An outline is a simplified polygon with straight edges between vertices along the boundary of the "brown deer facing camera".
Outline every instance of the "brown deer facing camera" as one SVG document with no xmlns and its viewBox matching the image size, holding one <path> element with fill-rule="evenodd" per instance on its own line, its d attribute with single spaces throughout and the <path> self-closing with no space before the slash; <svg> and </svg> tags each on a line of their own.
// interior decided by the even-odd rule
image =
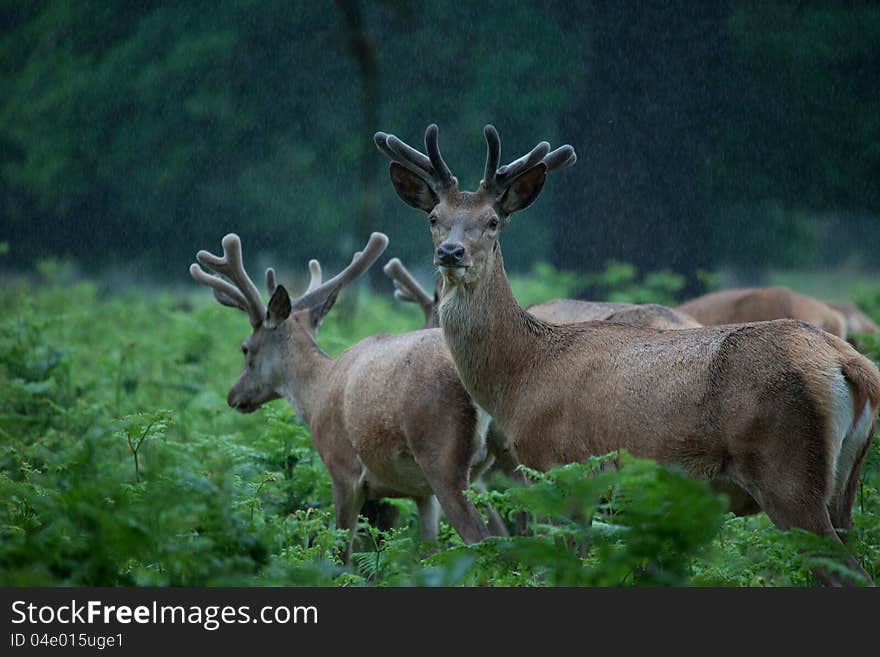
<svg viewBox="0 0 880 657">
<path fill-rule="evenodd" d="M 275 284 L 274 270 L 267 270 L 266 281 L 271 298 L 267 306 L 243 266 L 240 239 L 232 233 L 224 237 L 222 258 L 200 250 L 197 261 L 228 280 L 207 273 L 195 262 L 189 270 L 196 280 L 211 287 L 219 303 L 246 311 L 254 332 L 241 344 L 246 366 L 227 396 L 229 405 L 241 412 L 252 412 L 269 401 L 284 397 L 310 426 L 313 443 L 331 476 L 337 527 L 349 529 L 353 541 L 357 517 L 365 501 L 391 497 L 412 497 L 418 506 L 422 539 L 436 541 L 438 529 L 438 501 L 453 526 L 467 543 L 478 542 L 490 534 L 476 509 L 462 492 L 492 461 L 477 411 L 457 377 L 454 366 L 439 329 L 396 335 L 381 334 L 361 341 L 333 360 L 316 345 L 316 330 L 333 305 L 341 288 L 365 272 L 386 249 L 387 237 L 374 232 L 366 246 L 339 275 L 321 284 L 318 261 L 311 261 L 312 280 L 306 293 L 292 300 L 283 286 Z M 489 513 L 493 533 L 506 532 L 496 513 Z M 352 545 L 350 540 L 342 560 L 348 561 Z"/>
<path fill-rule="evenodd" d="M 802 528 L 841 542 L 836 530 L 848 530 L 861 466 L 872 439 L 880 396 L 880 377 L 875 366 L 842 340 L 803 322 L 791 320 L 667 331 L 599 321 L 559 326 L 535 318 L 516 304 L 505 273 L 499 237 L 513 214 L 528 207 L 538 196 L 549 173 L 575 163 L 571 145 L 551 151 L 546 141 L 508 165 L 500 167 L 500 138 L 492 125 L 485 128 L 488 152 L 483 179 L 476 192 L 462 192 L 439 151 L 435 124 L 424 134 L 427 156 L 385 133 L 376 133 L 377 147 L 392 159 L 390 174 L 396 192 L 408 204 L 426 212 L 434 245 L 434 261 L 444 276 L 438 318 L 465 388 L 506 434 L 521 463 L 539 470 L 619 449 L 681 467 L 694 476 L 708 481 L 720 480 L 747 492 L 781 529 Z M 838 573 L 817 569 L 816 576 L 829 585 L 845 583 Z M 854 558 L 850 565 L 871 581 Z"/>
</svg>

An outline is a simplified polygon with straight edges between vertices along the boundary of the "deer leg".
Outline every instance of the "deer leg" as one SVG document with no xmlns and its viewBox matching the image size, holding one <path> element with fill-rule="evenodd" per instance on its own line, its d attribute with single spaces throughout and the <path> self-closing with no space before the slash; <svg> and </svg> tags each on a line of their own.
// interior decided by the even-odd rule
<svg viewBox="0 0 880 657">
<path fill-rule="evenodd" d="M 487 537 L 489 532 L 474 504 L 465 496 L 464 491 L 468 486 L 474 451 L 471 429 L 458 435 L 458 441 L 444 428 L 437 433 L 426 432 L 412 442 L 415 460 L 449 521 L 466 543 L 476 543 Z"/>
<path fill-rule="evenodd" d="M 519 462 L 514 450 L 507 437 L 493 419 L 489 425 L 486 436 L 488 449 L 495 459 L 495 463 L 508 478 L 523 486 L 528 484 L 527 478 L 518 468 Z M 514 516 L 515 534 L 520 536 L 527 535 L 529 530 L 529 514 L 525 512 L 519 512 Z"/>
<path fill-rule="evenodd" d="M 492 453 L 488 452 L 486 458 L 473 468 L 471 472 L 472 486 L 481 493 L 486 493 L 488 489 L 485 483 L 482 479 L 483 475 L 496 464 L 496 460 Z M 510 536 L 503 519 L 491 505 L 487 505 L 486 512 L 488 522 L 489 530 L 492 535 L 503 536 Z"/>
<path fill-rule="evenodd" d="M 469 544 L 479 542 L 489 536 L 489 532 L 476 508 L 471 501 L 467 499 L 463 492 L 468 485 L 466 472 L 456 477 L 446 477 L 441 474 L 430 470 L 424 472 L 426 478 L 449 521 L 465 542 Z"/>
<path fill-rule="evenodd" d="M 415 500 L 419 514 L 419 523 L 421 539 L 425 542 L 435 543 L 438 539 L 439 531 L 439 519 L 440 509 L 437 498 L 431 494 L 430 496 L 415 498 Z"/>
<path fill-rule="evenodd" d="M 332 478 L 332 485 L 337 529 L 348 529 L 349 537 L 342 558 L 343 564 L 348 564 L 350 560 L 356 533 L 357 518 L 364 501 L 364 492 L 360 479 L 352 480 L 348 478 Z"/>
<path fill-rule="evenodd" d="M 840 537 L 844 540 L 852 525 L 852 509 L 859 484 L 862 466 L 867 455 L 871 444 L 870 439 L 865 444 L 856 458 L 853 467 L 845 484 L 833 497 L 829 505 L 830 516 L 833 526 Z"/>
<path fill-rule="evenodd" d="M 487 506 L 486 512 L 489 530 L 491 535 L 500 536 L 509 536 L 507 528 L 499 513 L 491 506 Z M 472 486 L 481 493 L 488 492 L 485 484 L 481 481 L 477 481 Z"/>
<path fill-rule="evenodd" d="M 834 528 L 827 508 L 822 501 L 808 505 L 792 502 L 779 496 L 769 495 L 762 495 L 761 499 L 764 510 L 775 524 L 783 531 L 793 528 L 798 528 L 813 532 L 841 545 L 843 543 Z M 813 569 L 814 576 L 825 586 L 832 586 L 837 587 L 854 585 L 851 581 L 842 579 L 838 574 L 830 572 L 823 568 L 818 567 Z M 863 576 L 868 584 L 873 586 L 873 581 L 855 557 L 849 557 L 848 566 Z"/>
</svg>

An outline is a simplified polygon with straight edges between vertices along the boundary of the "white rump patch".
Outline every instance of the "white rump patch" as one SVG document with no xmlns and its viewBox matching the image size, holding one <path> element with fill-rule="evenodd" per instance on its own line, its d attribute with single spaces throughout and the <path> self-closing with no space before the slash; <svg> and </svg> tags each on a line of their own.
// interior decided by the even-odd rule
<svg viewBox="0 0 880 657">
<path fill-rule="evenodd" d="M 834 492 L 839 493 L 845 487 L 858 455 L 869 438 L 873 419 L 870 400 L 866 400 L 865 405 L 854 424 L 853 421 L 855 400 L 851 390 L 842 373 L 838 372 L 832 385 L 832 394 L 834 413 L 832 422 L 833 434 L 832 448 L 833 452 Z"/>
</svg>

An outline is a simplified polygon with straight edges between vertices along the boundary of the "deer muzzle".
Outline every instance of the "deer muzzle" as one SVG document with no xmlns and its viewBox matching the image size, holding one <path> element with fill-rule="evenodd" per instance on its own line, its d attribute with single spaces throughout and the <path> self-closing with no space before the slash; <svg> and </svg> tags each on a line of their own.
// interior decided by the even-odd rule
<svg viewBox="0 0 880 657">
<path fill-rule="evenodd" d="M 465 255 L 465 248 L 460 242 L 444 242 L 438 247 L 436 252 L 437 260 L 437 264 L 447 267 L 457 267 L 462 266 L 462 261 Z"/>
</svg>

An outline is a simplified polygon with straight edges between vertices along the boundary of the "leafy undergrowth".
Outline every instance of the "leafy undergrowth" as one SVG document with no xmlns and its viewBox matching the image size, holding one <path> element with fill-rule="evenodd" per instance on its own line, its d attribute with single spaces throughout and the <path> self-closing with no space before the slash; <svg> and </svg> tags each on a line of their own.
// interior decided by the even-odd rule
<svg viewBox="0 0 880 657">
<path fill-rule="evenodd" d="M 489 492 L 473 496 L 480 507 L 491 504 L 509 520 L 522 509 L 534 514 L 528 536 L 490 539 L 476 546 L 465 546 L 445 522 L 437 546 L 419 542 L 414 504 L 395 500 L 402 512 L 398 528 L 382 533 L 363 522 L 352 564 L 343 567 L 338 558 L 346 539 L 334 526 L 329 476 L 310 443 L 309 433 L 284 402 L 277 401 L 248 416 L 228 409 L 224 395 L 240 370 L 239 342 L 248 332 L 245 316 L 210 302 L 208 294 L 157 294 L 135 291 L 107 296 L 93 284 L 70 287 L 7 287 L 0 291 L 0 551 L 0 585 L 504 585 L 527 586 L 584 585 L 615 586 L 704 585 L 724 586 L 811 585 L 810 566 L 818 562 L 841 569 L 842 555 L 826 543 L 799 532 L 779 533 L 764 515 L 739 519 L 723 512 L 723 502 L 705 486 L 676 471 L 620 453 L 544 473 L 529 472 L 533 485 L 522 488 L 494 479 Z M 418 312 L 396 306 L 390 297 L 359 297 L 348 291 L 326 321 L 319 342 L 333 355 L 367 334 L 418 328 Z M 875 441 L 859 493 L 849 545 L 875 579 L 880 573 L 880 452 Z"/>
</svg>

